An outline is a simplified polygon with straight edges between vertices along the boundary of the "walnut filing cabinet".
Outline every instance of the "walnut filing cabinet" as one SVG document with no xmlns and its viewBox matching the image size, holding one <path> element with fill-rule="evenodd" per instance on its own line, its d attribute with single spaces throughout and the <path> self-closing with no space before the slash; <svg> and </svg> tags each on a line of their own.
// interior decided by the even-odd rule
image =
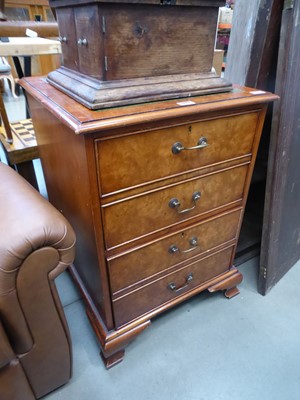
<svg viewBox="0 0 300 400">
<path fill-rule="evenodd" d="M 183 99 L 178 99 L 93 111 L 88 109 L 52 86 L 44 78 L 23 78 L 22 84 L 27 93 L 38 143 L 50 201 L 69 219 L 77 234 L 77 254 L 72 273 L 81 290 L 87 306 L 87 313 L 99 341 L 104 362 L 107 368 L 122 360 L 125 346 L 148 325 L 153 317 L 204 290 L 212 292 L 223 290 L 228 298 L 238 293 L 237 285 L 242 281 L 242 275 L 232 264 L 267 105 L 278 97 L 269 93 L 238 87 L 231 92 Z"/>
</svg>

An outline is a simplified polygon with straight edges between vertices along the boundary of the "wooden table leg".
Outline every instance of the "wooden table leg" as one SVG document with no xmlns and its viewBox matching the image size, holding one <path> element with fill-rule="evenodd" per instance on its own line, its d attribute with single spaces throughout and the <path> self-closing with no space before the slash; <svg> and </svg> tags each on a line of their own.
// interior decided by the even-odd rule
<svg viewBox="0 0 300 400">
<path fill-rule="evenodd" d="M 13 58 L 14 63 L 17 73 L 19 79 L 20 79 L 26 76 L 31 76 L 31 56 L 25 56 L 23 57 L 24 61 L 24 72 L 23 70 L 20 62 L 19 57 L 15 56 L 11 57 Z M 28 103 L 26 96 L 26 93 L 24 92 L 26 108 L 26 118 L 30 118 L 30 115 Z"/>
<path fill-rule="evenodd" d="M 34 168 L 33 161 L 28 161 L 20 163 L 16 165 L 15 164 L 15 168 L 19 174 L 27 180 L 35 189 L 39 191 L 38 185 Z"/>
</svg>

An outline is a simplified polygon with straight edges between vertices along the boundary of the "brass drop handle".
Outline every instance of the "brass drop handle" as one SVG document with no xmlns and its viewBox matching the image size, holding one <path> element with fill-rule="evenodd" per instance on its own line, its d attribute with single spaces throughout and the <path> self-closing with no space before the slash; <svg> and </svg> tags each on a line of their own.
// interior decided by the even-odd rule
<svg viewBox="0 0 300 400">
<path fill-rule="evenodd" d="M 192 247 L 186 250 L 181 250 L 178 246 L 174 245 L 171 245 L 168 250 L 170 254 L 179 253 L 188 253 L 194 251 L 199 247 L 198 243 L 198 239 L 196 237 L 192 237 L 189 241 L 189 242 Z"/>
<path fill-rule="evenodd" d="M 193 274 L 191 273 L 189 273 L 186 278 L 185 281 L 185 283 L 181 286 L 177 287 L 175 283 L 173 282 L 172 282 L 168 284 L 168 288 L 176 293 L 180 292 L 181 291 L 186 288 L 193 279 Z"/>
<path fill-rule="evenodd" d="M 195 192 L 192 196 L 192 200 L 194 204 L 192 207 L 186 209 L 180 210 L 179 209 L 180 205 L 181 205 L 180 201 L 176 198 L 172 198 L 169 202 L 169 207 L 171 208 L 175 208 L 178 214 L 180 214 L 188 212 L 194 209 L 195 209 L 197 201 L 201 198 L 201 193 L 199 192 Z"/>
<path fill-rule="evenodd" d="M 61 43 L 66 43 L 67 42 L 67 38 L 65 36 L 61 37 L 60 35 L 59 40 Z"/>
<path fill-rule="evenodd" d="M 210 145 L 207 143 L 207 139 L 205 137 L 201 137 L 198 142 L 196 146 L 188 147 L 183 146 L 182 143 L 178 142 L 174 143 L 172 147 L 172 153 L 175 154 L 179 154 L 181 151 L 186 150 L 193 150 L 202 149 Z"/>
<path fill-rule="evenodd" d="M 80 45 L 87 45 L 88 43 L 87 39 L 85 38 L 79 38 L 77 42 L 79 46 Z"/>
</svg>

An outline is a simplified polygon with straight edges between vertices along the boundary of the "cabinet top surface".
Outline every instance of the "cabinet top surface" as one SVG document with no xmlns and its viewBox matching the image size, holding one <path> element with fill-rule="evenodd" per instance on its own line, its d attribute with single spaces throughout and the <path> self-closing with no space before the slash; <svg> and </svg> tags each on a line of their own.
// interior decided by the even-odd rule
<svg viewBox="0 0 300 400">
<path fill-rule="evenodd" d="M 223 113 L 232 109 L 243 109 L 248 106 L 252 106 L 259 105 L 277 100 L 278 96 L 268 92 L 258 90 L 235 85 L 231 92 L 206 95 L 194 97 L 166 100 L 119 107 L 110 108 L 99 110 L 91 110 L 82 105 L 75 100 L 55 88 L 47 82 L 46 78 L 40 77 L 28 77 L 21 79 L 20 83 L 24 89 L 47 109 L 77 134 L 91 133 L 95 131 L 99 131 L 141 124 L 147 125 L 164 120 L 171 120 L 195 116 L 205 114 L 216 114 Z"/>
<path fill-rule="evenodd" d="M 203 6 L 216 7 L 220 7 L 225 5 L 225 0 L 50 0 L 49 2 L 50 6 L 55 7 L 90 4 L 93 3 L 103 3 L 110 4 L 108 3 L 129 4 L 145 4 L 165 6 Z"/>
</svg>

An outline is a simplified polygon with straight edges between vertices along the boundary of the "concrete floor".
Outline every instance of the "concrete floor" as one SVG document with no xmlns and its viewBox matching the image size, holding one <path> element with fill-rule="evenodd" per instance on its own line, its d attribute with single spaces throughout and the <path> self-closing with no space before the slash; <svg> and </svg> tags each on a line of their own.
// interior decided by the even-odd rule
<svg viewBox="0 0 300 400">
<path fill-rule="evenodd" d="M 44 398 L 48 400 L 90 400 L 95 399 L 142 400 L 259 400 L 300 400 L 300 293 L 299 289 L 300 275 L 300 261 L 265 298 L 257 293 L 258 257 L 242 265 L 240 269 L 244 276 L 244 280 L 239 287 L 242 293 L 229 301 L 220 293 L 211 294 L 205 292 L 153 320 L 151 326 L 142 333 L 126 348 L 125 357 L 121 363 L 109 370 L 105 369 L 99 356 L 99 347 L 86 317 L 84 307 L 68 274 L 65 273 L 57 279 L 57 284 L 69 325 L 73 342 L 74 362 L 73 376 L 68 384 Z"/>
<path fill-rule="evenodd" d="M 300 292 L 299 288 L 300 276 L 300 261 L 265 298 L 257 293 L 258 258 L 254 258 L 239 268 L 244 275 L 244 280 L 239 287 L 242 294 L 230 300 L 226 299 L 221 293 L 210 294 L 205 292 L 153 320 L 151 326 L 136 338 L 126 349 L 124 361 L 110 370 L 105 370 L 99 355 L 99 347 L 87 319 L 82 301 L 68 274 L 64 272 L 56 281 L 71 333 L 73 345 L 73 376 L 69 383 L 44 398 L 48 400 L 151 400 L 287 400 L 300 400 Z M 22 98 L 17 102 L 8 96 L 4 96 L 10 119 L 22 118 L 24 105 Z"/>
</svg>

